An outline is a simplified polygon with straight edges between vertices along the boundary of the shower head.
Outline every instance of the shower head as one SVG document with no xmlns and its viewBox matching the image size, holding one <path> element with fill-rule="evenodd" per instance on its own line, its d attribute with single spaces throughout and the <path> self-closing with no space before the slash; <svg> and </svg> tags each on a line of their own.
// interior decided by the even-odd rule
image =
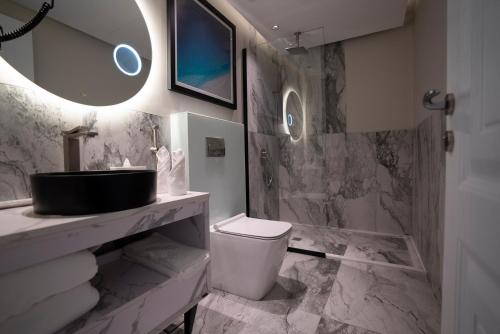
<svg viewBox="0 0 500 334">
<path fill-rule="evenodd" d="M 307 54 L 308 52 L 308 50 L 306 48 L 302 47 L 290 47 L 285 49 L 289 54 L 294 55 L 300 55 Z"/>
<path fill-rule="evenodd" d="M 296 39 L 296 46 L 292 47 L 285 48 L 285 49 L 289 54 L 294 55 L 303 55 L 308 53 L 308 51 L 305 47 L 301 47 L 300 44 L 300 35 L 303 33 L 299 32 L 297 32 L 295 33 Z"/>
</svg>

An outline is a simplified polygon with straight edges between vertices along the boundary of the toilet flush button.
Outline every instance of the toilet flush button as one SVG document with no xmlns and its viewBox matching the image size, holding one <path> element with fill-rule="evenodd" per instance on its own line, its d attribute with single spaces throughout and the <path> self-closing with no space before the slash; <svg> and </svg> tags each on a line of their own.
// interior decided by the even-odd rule
<svg viewBox="0 0 500 334">
<path fill-rule="evenodd" d="M 225 143 L 224 138 L 223 138 L 206 137 L 206 141 L 207 157 L 224 157 L 225 155 Z"/>
</svg>

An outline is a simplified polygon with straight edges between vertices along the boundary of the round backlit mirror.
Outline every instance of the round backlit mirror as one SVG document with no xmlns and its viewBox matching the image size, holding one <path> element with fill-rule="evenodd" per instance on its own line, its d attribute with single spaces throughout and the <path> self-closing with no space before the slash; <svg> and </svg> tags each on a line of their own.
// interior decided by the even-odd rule
<svg viewBox="0 0 500 334">
<path fill-rule="evenodd" d="M 142 88 L 149 74 L 151 61 L 151 44 L 145 21 L 135 0 L 65 0 L 55 2 L 47 17 L 31 32 L 17 39 L 2 43 L 0 52 L 0 56 L 25 76 L 44 89 L 66 99 L 84 104 L 98 106 L 112 105 L 128 100 Z M 13 31 L 28 22 L 40 8 L 45 0 L 0 0 L 0 24 L 5 32 Z"/>
<path fill-rule="evenodd" d="M 285 114 L 284 112 L 286 126 L 292 139 L 297 140 L 301 138 L 303 129 L 303 110 L 301 101 L 299 97 L 295 91 L 290 91 L 286 97 L 285 106 Z"/>
</svg>

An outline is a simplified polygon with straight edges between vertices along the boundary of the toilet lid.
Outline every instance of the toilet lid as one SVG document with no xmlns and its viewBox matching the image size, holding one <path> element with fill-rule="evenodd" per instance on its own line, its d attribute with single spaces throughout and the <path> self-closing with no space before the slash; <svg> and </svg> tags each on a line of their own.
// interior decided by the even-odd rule
<svg viewBox="0 0 500 334">
<path fill-rule="evenodd" d="M 262 239 L 277 239 L 289 232 L 292 226 L 290 223 L 275 221 L 250 218 L 243 215 L 239 215 L 233 219 L 228 219 L 227 221 L 216 224 L 215 229 L 220 232 L 237 235 Z"/>
</svg>

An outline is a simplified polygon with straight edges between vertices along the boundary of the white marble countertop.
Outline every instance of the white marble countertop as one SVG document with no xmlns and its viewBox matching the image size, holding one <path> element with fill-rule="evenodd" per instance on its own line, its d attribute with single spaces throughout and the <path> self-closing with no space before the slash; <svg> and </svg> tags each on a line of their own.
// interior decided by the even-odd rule
<svg viewBox="0 0 500 334">
<path fill-rule="evenodd" d="M 146 212 L 152 209 L 169 209 L 182 206 L 190 202 L 201 202 L 208 198 L 208 193 L 194 192 L 188 192 L 188 194 L 183 196 L 173 196 L 166 194 L 158 194 L 156 202 L 146 206 L 127 210 L 93 215 L 77 216 L 58 216 L 38 215 L 34 213 L 33 206 L 29 206 L 5 209 L 0 211 L 0 245 L 26 239 L 26 237 L 41 236 L 57 232 L 77 229 L 95 224 L 118 219 L 141 212 Z"/>
<path fill-rule="evenodd" d="M 32 206 L 20 207 L 0 210 L 0 274 L 73 252 L 99 245 L 103 243 L 159 227 L 173 222 L 203 214 L 208 207 L 209 193 L 190 192 L 183 196 L 173 196 L 166 194 L 159 194 L 156 203 L 133 209 L 94 215 L 78 216 L 47 216 L 35 214 Z"/>
</svg>

